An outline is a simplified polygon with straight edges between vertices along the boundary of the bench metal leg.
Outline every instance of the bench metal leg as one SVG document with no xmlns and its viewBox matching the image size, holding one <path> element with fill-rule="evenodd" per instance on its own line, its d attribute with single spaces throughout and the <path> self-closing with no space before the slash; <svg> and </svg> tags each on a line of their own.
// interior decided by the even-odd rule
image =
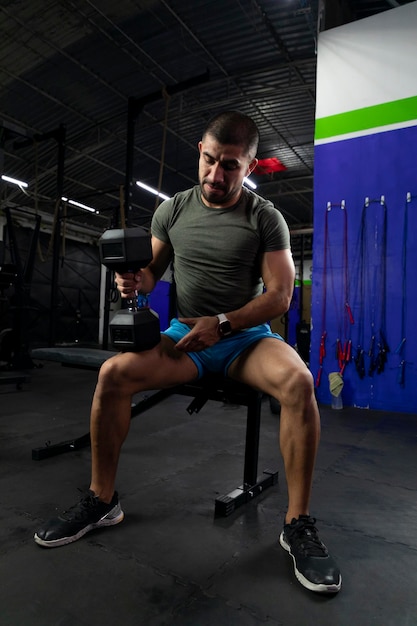
<svg viewBox="0 0 417 626">
<path fill-rule="evenodd" d="M 80 437 L 55 444 L 48 442 L 42 447 L 32 449 L 32 460 L 41 460 L 62 454 L 66 452 L 71 452 L 90 446 L 90 432 Z"/>
<path fill-rule="evenodd" d="M 89 432 L 77 438 L 54 444 L 47 442 L 44 446 L 32 449 L 32 460 L 41 460 L 69 452 L 75 451 L 90 446 L 90 434 Z M 173 392 L 170 390 L 161 390 L 144 399 L 132 406 L 131 413 L 131 418 L 132 418 L 147 410 L 169 396 Z"/>
<path fill-rule="evenodd" d="M 252 485 L 242 485 L 226 495 L 216 498 L 215 503 L 215 515 L 219 517 L 226 517 L 230 515 L 238 508 L 263 493 L 268 488 L 278 483 L 278 472 L 273 472 L 265 469 L 263 473 L 264 477 Z"/>
<path fill-rule="evenodd" d="M 261 410 L 261 394 L 256 394 L 248 401 L 247 410 L 247 420 L 244 469 L 244 483 L 233 491 L 215 500 L 215 515 L 221 517 L 226 517 L 233 513 L 236 509 L 262 493 L 269 487 L 275 485 L 278 481 L 278 472 L 273 472 L 269 470 L 264 470 L 262 479 L 258 480 L 258 464 Z"/>
<path fill-rule="evenodd" d="M 21 390 L 22 384 L 27 382 L 30 380 L 28 376 L 24 374 L 13 374 L 0 374 L 0 384 L 8 384 L 15 385 L 17 390 Z"/>
</svg>

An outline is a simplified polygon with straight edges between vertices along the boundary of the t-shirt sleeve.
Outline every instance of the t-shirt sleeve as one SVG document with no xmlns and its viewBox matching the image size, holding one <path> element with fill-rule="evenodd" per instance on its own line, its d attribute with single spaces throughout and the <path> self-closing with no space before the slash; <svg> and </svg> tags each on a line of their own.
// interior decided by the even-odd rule
<svg viewBox="0 0 417 626">
<path fill-rule="evenodd" d="M 261 248 L 263 252 L 268 252 L 280 250 L 290 249 L 290 234 L 288 226 L 281 212 L 272 205 L 272 203 L 268 203 L 260 211 L 258 224 L 261 236 Z"/>
<path fill-rule="evenodd" d="M 165 243 L 170 243 L 169 232 L 169 228 L 172 210 L 172 199 L 170 199 L 162 202 L 156 209 L 152 218 L 151 227 L 151 232 L 153 236 Z"/>
</svg>

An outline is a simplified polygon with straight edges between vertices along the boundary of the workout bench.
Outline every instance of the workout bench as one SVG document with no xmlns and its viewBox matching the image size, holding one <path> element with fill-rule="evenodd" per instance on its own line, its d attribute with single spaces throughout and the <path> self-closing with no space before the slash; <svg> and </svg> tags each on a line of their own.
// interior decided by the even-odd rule
<svg viewBox="0 0 417 626">
<path fill-rule="evenodd" d="M 228 516 L 236 509 L 262 493 L 266 489 L 278 482 L 278 471 L 264 470 L 262 477 L 258 481 L 258 464 L 261 406 L 262 394 L 249 386 L 220 375 L 208 375 L 204 378 L 170 388 L 157 391 L 133 405 L 131 414 L 132 418 L 144 412 L 166 398 L 174 394 L 186 395 L 193 398 L 187 409 L 189 414 L 198 413 L 208 400 L 230 403 L 247 407 L 247 418 L 243 484 L 224 496 L 218 497 L 215 501 L 215 514 L 222 517 Z M 98 370 L 104 361 L 113 356 L 115 352 L 96 349 L 72 348 L 55 348 L 34 348 L 31 353 L 33 359 L 61 362 L 62 366 Z M 56 444 L 52 444 L 32 450 L 32 459 L 39 460 L 90 446 L 90 434 L 88 433 L 80 437 Z"/>
</svg>

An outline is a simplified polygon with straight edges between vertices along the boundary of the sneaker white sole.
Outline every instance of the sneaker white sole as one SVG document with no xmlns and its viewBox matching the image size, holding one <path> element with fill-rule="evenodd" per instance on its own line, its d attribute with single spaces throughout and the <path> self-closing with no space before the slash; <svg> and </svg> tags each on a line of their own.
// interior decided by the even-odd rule
<svg viewBox="0 0 417 626">
<path fill-rule="evenodd" d="M 300 583 L 302 585 L 309 590 L 319 593 L 324 593 L 331 594 L 339 592 L 341 588 L 342 583 L 342 579 L 340 575 L 338 583 L 333 585 L 317 584 L 313 583 L 306 578 L 301 573 L 297 568 L 296 562 L 294 557 L 291 552 L 290 545 L 286 542 L 283 531 L 279 537 L 280 544 L 290 555 L 293 561 L 294 572 L 297 579 Z"/>
<path fill-rule="evenodd" d="M 87 533 L 97 528 L 105 527 L 115 525 L 123 521 L 124 517 L 124 512 L 120 509 L 120 505 L 118 504 L 113 509 L 97 522 L 89 525 L 80 530 L 77 534 L 68 537 L 64 537 L 54 540 L 46 541 L 42 539 L 35 532 L 34 539 L 37 544 L 43 547 L 52 548 L 67 545 L 80 539 Z"/>
</svg>

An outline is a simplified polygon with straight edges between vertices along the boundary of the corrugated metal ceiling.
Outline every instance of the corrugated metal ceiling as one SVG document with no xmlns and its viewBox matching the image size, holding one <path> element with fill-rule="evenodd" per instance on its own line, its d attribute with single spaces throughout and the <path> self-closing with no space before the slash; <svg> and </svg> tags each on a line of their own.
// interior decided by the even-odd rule
<svg viewBox="0 0 417 626">
<path fill-rule="evenodd" d="M 253 116 L 261 131 L 260 158 L 278 157 L 288 170 L 268 176 L 253 176 L 258 185 L 257 191 L 277 204 L 293 229 L 311 227 L 313 218 L 313 148 L 318 0 L 99 0 L 4 0 L 1 7 L 0 78 L 0 116 L 3 123 L 4 173 L 29 182 L 28 197 L 15 188 L 3 188 L 3 199 L 12 204 L 25 205 L 52 213 L 57 193 L 57 144 L 53 138 L 20 148 L 22 137 L 41 136 L 65 124 L 67 135 L 63 195 L 97 208 L 99 216 L 72 209 L 72 221 L 100 231 L 109 225 L 109 219 L 119 204 L 126 166 L 127 110 L 129 95 L 139 99 L 160 92 L 160 97 L 145 105 L 138 116 L 135 132 L 134 177 L 156 188 L 163 159 L 162 191 L 170 195 L 197 182 L 197 144 L 206 121 L 218 110 L 234 108 Z M 343 3 L 350 19 L 362 18 L 407 2 L 394 0 L 354 0 Z M 156 203 L 154 197 L 138 189 L 132 199 L 131 222 L 148 226 Z M 203 75 L 208 69 L 209 81 L 166 98 L 164 88 Z M 165 152 L 162 156 L 164 128 L 166 132 Z"/>
</svg>

